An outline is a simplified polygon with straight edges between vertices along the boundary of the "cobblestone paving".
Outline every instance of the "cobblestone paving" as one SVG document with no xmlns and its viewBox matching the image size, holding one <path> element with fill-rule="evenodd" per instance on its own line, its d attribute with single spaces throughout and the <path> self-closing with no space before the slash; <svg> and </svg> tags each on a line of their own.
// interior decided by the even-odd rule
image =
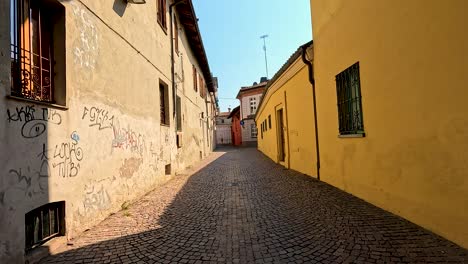
<svg viewBox="0 0 468 264">
<path fill-rule="evenodd" d="M 213 162 L 193 175 L 178 176 L 165 185 L 158 188 L 133 205 L 126 211 L 115 214 L 81 236 L 63 253 L 48 257 L 42 263 L 344 263 L 468 263 L 468 251 L 419 227 L 326 184 L 290 170 L 285 170 L 271 161 L 254 149 L 225 149 L 226 153 L 216 153 L 212 158 Z"/>
</svg>

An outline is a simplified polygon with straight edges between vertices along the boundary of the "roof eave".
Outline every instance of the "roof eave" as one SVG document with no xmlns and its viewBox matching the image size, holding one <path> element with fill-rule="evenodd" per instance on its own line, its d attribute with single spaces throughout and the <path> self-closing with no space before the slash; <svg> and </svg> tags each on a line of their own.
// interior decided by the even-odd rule
<svg viewBox="0 0 468 264">
<path fill-rule="evenodd" d="M 199 28 L 194 8 L 191 0 L 186 0 L 176 6 L 177 13 L 179 14 L 179 22 L 184 26 L 185 30 L 188 40 L 189 44 L 197 59 L 202 70 L 203 75 L 209 92 L 215 92 L 213 79 L 209 65 L 203 42 Z"/>
</svg>

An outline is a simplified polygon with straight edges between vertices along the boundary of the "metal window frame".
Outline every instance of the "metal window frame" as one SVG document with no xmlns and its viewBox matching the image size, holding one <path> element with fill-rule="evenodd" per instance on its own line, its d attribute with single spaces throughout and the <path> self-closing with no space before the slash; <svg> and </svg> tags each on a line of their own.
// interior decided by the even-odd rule
<svg viewBox="0 0 468 264">
<path fill-rule="evenodd" d="M 160 109 L 160 124 L 162 125 L 169 126 L 170 124 L 170 118 L 169 111 L 170 113 L 169 102 L 168 86 L 164 81 L 160 80 L 159 81 L 159 89 Z"/>
<path fill-rule="evenodd" d="M 28 251 L 41 245 L 53 238 L 59 236 L 65 236 L 65 202 L 63 201 L 46 204 L 42 206 L 32 210 L 25 214 L 25 250 Z M 50 218 L 49 219 L 48 225 L 48 232 L 45 232 L 46 217 Z M 52 217 L 55 220 L 51 221 Z M 37 231 L 37 237 L 36 234 L 36 229 Z M 50 213 L 53 212 L 53 215 Z M 54 226 L 51 224 L 54 223 Z"/>
<path fill-rule="evenodd" d="M 360 76 L 360 71 L 359 61 L 335 76 L 337 96 L 338 119 L 339 133 L 341 135 L 360 135 L 361 137 L 365 135 L 364 124 L 363 119 L 362 100 Z"/>
<path fill-rule="evenodd" d="M 54 103 L 54 74 L 53 26 L 47 15 L 43 14 L 47 8 L 42 1 L 18 0 L 11 0 L 10 12 L 13 16 L 10 20 L 12 24 L 9 29 L 14 31 L 10 33 L 10 45 L 11 49 L 10 53 L 11 67 L 11 95 L 15 97 L 46 103 Z M 33 38 L 34 34 L 33 17 L 36 17 L 37 25 L 37 36 Z M 37 42 L 35 48 L 33 42 Z M 26 24 L 21 21 L 28 21 Z"/>
</svg>

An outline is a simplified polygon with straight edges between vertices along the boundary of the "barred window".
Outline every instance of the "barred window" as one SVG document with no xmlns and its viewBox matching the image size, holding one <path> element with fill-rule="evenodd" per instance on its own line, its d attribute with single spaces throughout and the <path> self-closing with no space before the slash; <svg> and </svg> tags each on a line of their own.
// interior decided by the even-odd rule
<svg viewBox="0 0 468 264">
<path fill-rule="evenodd" d="M 177 120 L 177 124 L 176 122 L 177 127 L 177 131 L 182 131 L 182 112 L 181 101 L 181 97 L 177 96 L 176 96 L 176 110 L 177 116 L 176 114 Z"/>
<path fill-rule="evenodd" d="M 169 105 L 168 88 L 167 84 L 160 80 L 159 84 L 160 104 L 160 113 L 161 125 L 169 125 Z"/>
<path fill-rule="evenodd" d="M 65 235 L 65 202 L 61 202 L 49 203 L 33 210 L 25 214 L 26 250 L 29 250 L 35 247 L 44 243 L 52 238 L 57 236 L 61 236 Z"/>
<path fill-rule="evenodd" d="M 336 77 L 337 99 L 339 123 L 339 129 L 340 135 L 359 134 L 364 134 L 364 129 L 362 111 L 360 81 L 359 62 L 358 62 L 337 75 Z"/>
<path fill-rule="evenodd" d="M 49 1 L 39 0 L 35 1 L 27 0 L 10 0 L 10 25 L 11 51 L 10 55 L 11 61 L 11 95 L 16 97 L 43 102 L 60 104 L 65 105 L 64 76 L 65 61 L 64 34 L 65 29 L 64 20 L 64 8 L 58 1 Z M 62 90 L 56 90 L 57 83 Z M 56 72 L 56 67 L 62 70 Z"/>
<path fill-rule="evenodd" d="M 197 70 L 195 66 L 196 65 L 192 65 L 193 69 L 193 84 L 195 92 L 199 91 L 198 90 L 198 88 L 197 83 L 198 85 L 197 78 Z"/>
</svg>

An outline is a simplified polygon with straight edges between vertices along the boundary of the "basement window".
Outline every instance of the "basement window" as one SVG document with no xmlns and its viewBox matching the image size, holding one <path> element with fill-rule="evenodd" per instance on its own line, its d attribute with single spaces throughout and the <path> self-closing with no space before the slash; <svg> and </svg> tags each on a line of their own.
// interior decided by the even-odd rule
<svg viewBox="0 0 468 264">
<path fill-rule="evenodd" d="M 361 93 L 360 80 L 359 61 L 336 76 L 337 102 L 338 108 L 339 130 L 340 135 L 364 135 L 364 130 L 362 112 Z"/>
<path fill-rule="evenodd" d="M 11 97 L 52 104 L 66 105 L 65 86 L 65 11 L 64 6 L 55 0 L 10 0 L 10 44 L 11 50 L 10 54 L 11 68 Z"/>
<path fill-rule="evenodd" d="M 46 204 L 27 213 L 26 212 L 25 219 L 26 241 L 26 246 L 25 244 L 26 251 L 30 250 L 40 245 L 57 236 L 65 236 L 65 201 Z"/>
<path fill-rule="evenodd" d="M 171 175 L 171 164 L 167 164 L 166 166 L 165 164 L 165 175 Z"/>
</svg>

